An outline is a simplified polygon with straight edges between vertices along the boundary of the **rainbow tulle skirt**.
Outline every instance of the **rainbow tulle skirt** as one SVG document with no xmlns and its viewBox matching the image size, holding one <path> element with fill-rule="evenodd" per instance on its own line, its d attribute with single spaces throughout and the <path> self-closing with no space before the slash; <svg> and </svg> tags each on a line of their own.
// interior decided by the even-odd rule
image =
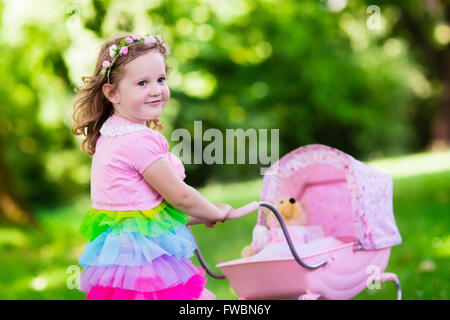
<svg viewBox="0 0 450 320">
<path fill-rule="evenodd" d="M 189 220 L 188 216 L 163 200 L 160 205 L 150 210 L 128 211 L 110 211 L 91 208 L 84 218 L 79 231 L 89 242 L 85 248 L 79 260 L 79 264 L 84 267 L 80 280 L 80 291 L 88 293 L 86 299 L 105 300 L 117 299 L 121 300 L 138 299 L 153 300 L 157 299 L 172 300 L 211 299 L 216 297 L 205 288 L 206 281 L 205 270 L 192 264 L 190 260 L 196 247 L 193 237 L 186 224 Z"/>
</svg>

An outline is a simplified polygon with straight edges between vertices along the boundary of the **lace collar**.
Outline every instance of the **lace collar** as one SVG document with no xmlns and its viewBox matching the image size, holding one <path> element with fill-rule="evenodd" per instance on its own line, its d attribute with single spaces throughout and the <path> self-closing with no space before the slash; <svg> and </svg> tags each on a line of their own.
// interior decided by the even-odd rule
<svg viewBox="0 0 450 320">
<path fill-rule="evenodd" d="M 142 130 L 151 129 L 146 126 L 141 124 L 135 123 L 127 119 L 122 118 L 117 116 L 114 114 L 108 118 L 102 126 L 100 132 L 103 136 L 112 137 Z"/>
</svg>

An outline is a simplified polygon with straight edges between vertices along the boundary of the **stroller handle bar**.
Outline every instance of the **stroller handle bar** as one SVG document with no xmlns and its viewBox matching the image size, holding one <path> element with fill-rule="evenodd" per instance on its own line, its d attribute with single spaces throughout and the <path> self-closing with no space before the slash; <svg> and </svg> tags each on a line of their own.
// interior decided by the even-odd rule
<svg viewBox="0 0 450 320">
<path fill-rule="evenodd" d="M 281 215 L 277 209 L 271 204 L 267 202 L 260 202 L 255 201 L 243 206 L 235 209 L 229 214 L 225 220 L 231 220 L 235 219 L 240 218 L 257 210 L 260 206 L 265 207 L 271 210 L 275 215 L 279 222 L 290 249 L 296 261 L 303 267 L 307 269 L 312 270 L 316 269 L 326 264 L 327 260 L 319 261 L 321 262 L 311 265 L 307 264 L 300 258 L 289 234 L 285 223 Z M 218 279 L 223 279 L 226 277 L 223 275 L 219 275 L 215 273 L 209 268 L 204 260 L 199 248 L 197 242 L 195 251 L 199 261 L 202 266 L 211 277 Z"/>
<path fill-rule="evenodd" d="M 255 211 L 259 209 L 259 203 L 256 201 L 254 201 L 250 203 L 241 207 L 235 209 L 230 212 L 226 218 L 225 221 L 240 218 Z"/>
</svg>

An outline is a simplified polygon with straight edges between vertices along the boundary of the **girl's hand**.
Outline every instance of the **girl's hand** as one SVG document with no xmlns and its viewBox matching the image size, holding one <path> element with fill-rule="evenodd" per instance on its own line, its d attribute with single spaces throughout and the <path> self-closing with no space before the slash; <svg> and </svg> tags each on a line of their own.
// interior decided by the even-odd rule
<svg viewBox="0 0 450 320">
<path fill-rule="evenodd" d="M 217 222 L 214 222 L 210 223 L 205 223 L 204 225 L 209 228 L 214 228 L 215 227 L 215 223 Z"/>
<path fill-rule="evenodd" d="M 233 209 L 230 205 L 222 203 L 216 203 L 215 206 L 221 211 L 223 215 L 221 220 L 219 221 L 224 222 L 225 220 L 225 219 L 228 215 Z"/>
<path fill-rule="evenodd" d="M 222 203 L 218 203 L 214 205 L 223 213 L 223 217 L 222 220 L 219 221 L 224 222 L 227 216 L 232 210 L 233 208 L 229 205 Z M 204 223 L 205 226 L 209 228 L 214 228 L 217 221 L 213 221 L 215 222 L 208 222 Z"/>
<path fill-rule="evenodd" d="M 216 223 L 219 221 L 223 222 L 225 221 L 227 216 L 231 213 L 233 208 L 227 204 L 219 203 L 214 205 L 222 214 L 222 219 L 213 220 L 209 219 L 202 219 L 190 216 L 190 221 L 186 224 L 188 225 L 203 224 L 207 227 L 210 228 L 214 228 Z"/>
</svg>

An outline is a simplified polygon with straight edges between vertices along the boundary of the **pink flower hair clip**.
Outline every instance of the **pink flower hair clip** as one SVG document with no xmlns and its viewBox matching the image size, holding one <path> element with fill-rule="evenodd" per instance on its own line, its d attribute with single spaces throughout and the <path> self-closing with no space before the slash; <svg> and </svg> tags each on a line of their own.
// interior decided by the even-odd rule
<svg viewBox="0 0 450 320">
<path fill-rule="evenodd" d="M 121 40 L 118 46 L 115 44 L 111 45 L 109 49 L 109 53 L 112 61 L 105 60 L 102 64 L 102 68 L 100 72 L 101 76 L 107 75 L 108 83 L 110 83 L 110 73 L 113 65 L 117 58 L 124 55 L 128 54 L 128 47 L 138 43 L 145 43 L 151 45 L 155 43 L 165 48 L 166 54 L 167 55 L 171 54 L 167 46 L 163 41 L 159 34 L 154 36 L 149 34 L 142 36 L 135 34 L 130 37 L 125 37 L 127 38 Z"/>
</svg>

